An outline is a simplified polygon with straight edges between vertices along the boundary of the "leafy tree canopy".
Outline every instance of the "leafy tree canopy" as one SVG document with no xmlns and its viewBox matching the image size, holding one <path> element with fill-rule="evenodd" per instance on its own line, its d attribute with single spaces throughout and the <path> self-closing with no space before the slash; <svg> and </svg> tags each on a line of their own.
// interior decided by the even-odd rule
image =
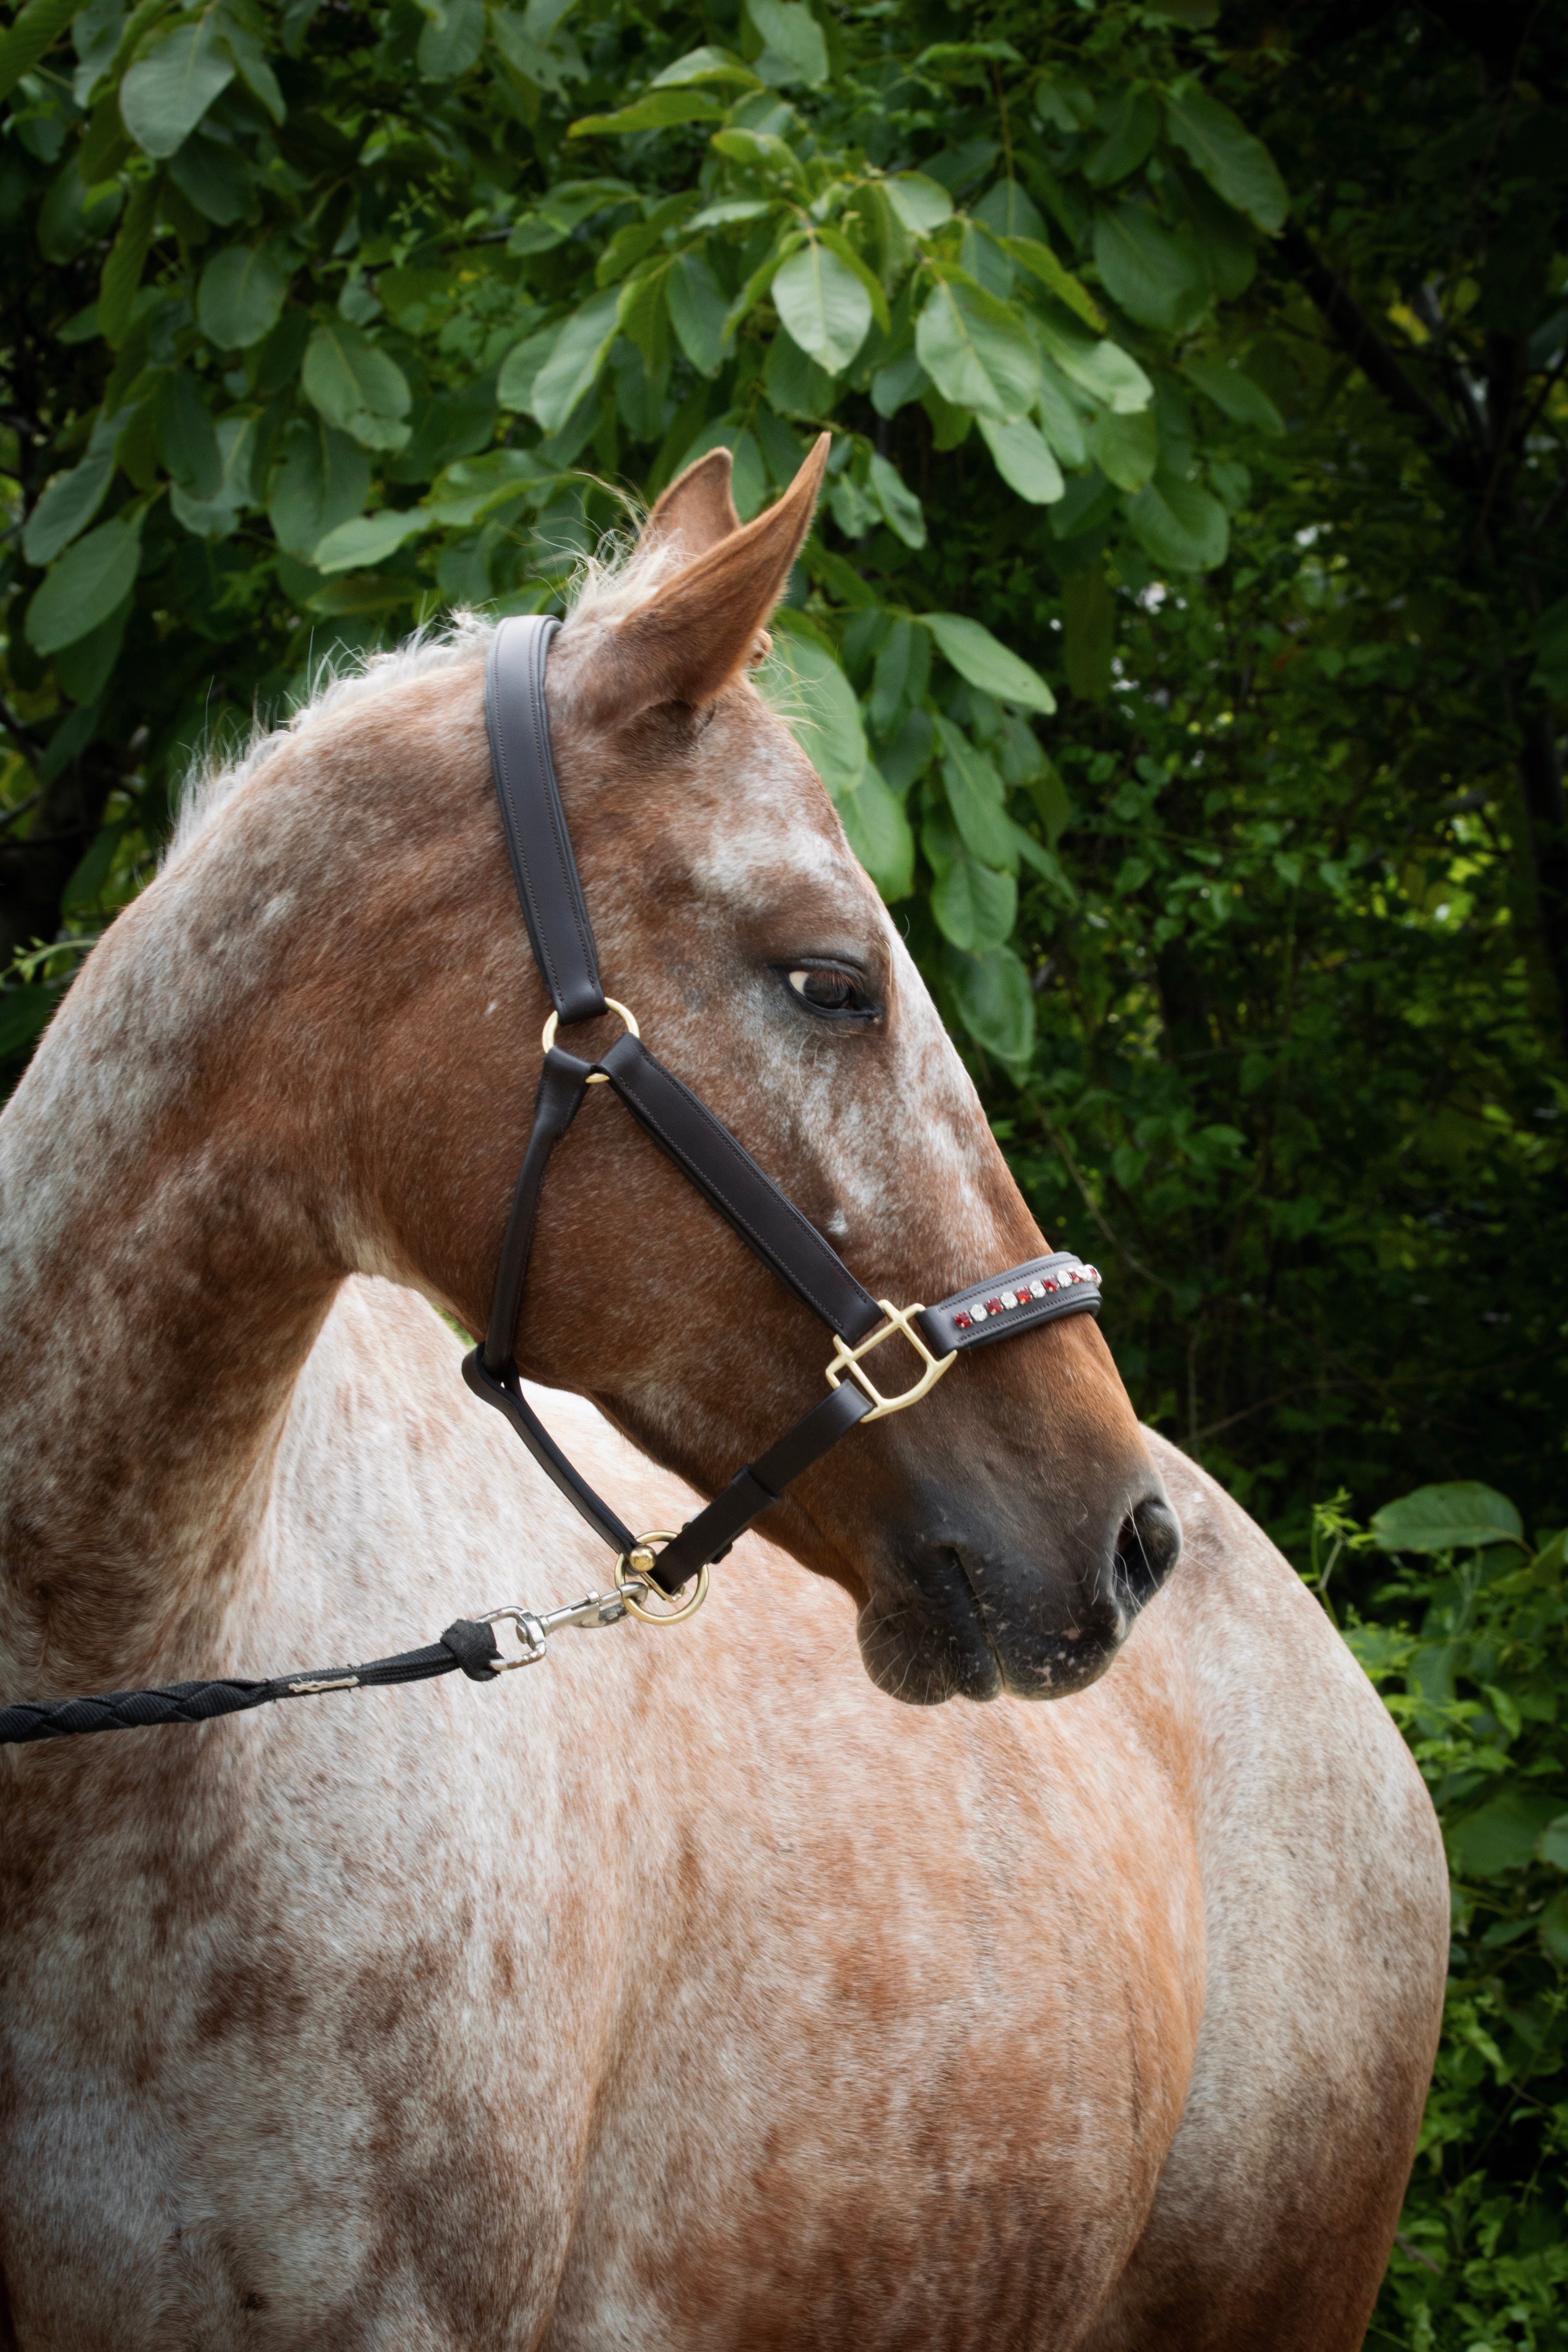
<svg viewBox="0 0 1568 2352">
<path fill-rule="evenodd" d="M 1567 673 L 1568 21 L 1511 0 L 1325 0 L 942 5 L 935 0 L 731 0 L 654 8 L 624 0 L 28 0 L 1 33 L 0 1058 L 14 1075 L 90 939 L 149 872 L 184 766 L 287 708 L 336 648 L 363 652 L 459 604 L 518 611 L 560 603 L 578 559 L 704 449 L 729 446 L 742 516 L 774 495 L 822 425 L 836 435 L 828 493 L 776 632 L 783 687 L 857 849 L 909 933 L 1045 1228 L 1107 1270 L 1107 1328 L 1142 1410 L 1209 1463 L 1321 1572 L 1331 1537 L 1360 1651 L 1401 1710 L 1449 1826 L 1464 1943 L 1430 2141 L 1374 2341 L 1559 2347 L 1564 1780 L 1552 1727 L 1563 1548 L 1487 1538 L 1505 1492 L 1532 1527 L 1562 1524 L 1567 1326 L 1568 845 L 1561 767 Z M 1363 1514 L 1412 1486 L 1469 1497 L 1438 1560 L 1377 1585 L 1342 1501 L 1310 1520 L 1310 1498 L 1342 1488 Z M 1409 1560 L 1415 1515 L 1373 1529 Z"/>
</svg>

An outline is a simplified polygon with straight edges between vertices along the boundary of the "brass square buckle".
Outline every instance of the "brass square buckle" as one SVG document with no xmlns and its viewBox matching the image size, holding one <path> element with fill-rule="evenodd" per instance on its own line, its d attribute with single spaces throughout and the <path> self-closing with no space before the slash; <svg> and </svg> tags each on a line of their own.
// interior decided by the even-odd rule
<svg viewBox="0 0 1568 2352">
<path fill-rule="evenodd" d="M 863 1418 L 868 1423 L 902 1410 L 921 1401 L 957 1359 L 956 1349 L 940 1360 L 934 1357 L 910 1319 L 924 1311 L 920 1302 L 900 1309 L 885 1298 L 877 1302 L 890 1320 L 854 1349 L 839 1336 L 835 1354 L 825 1371 L 831 1389 L 842 1385 L 841 1374 L 848 1372 L 871 1402 L 874 1409 Z M 916 1384 L 902 1393 L 890 1398 L 880 1393 L 860 1360 L 895 1334 L 900 1331 L 922 1360 L 925 1368 Z"/>
</svg>

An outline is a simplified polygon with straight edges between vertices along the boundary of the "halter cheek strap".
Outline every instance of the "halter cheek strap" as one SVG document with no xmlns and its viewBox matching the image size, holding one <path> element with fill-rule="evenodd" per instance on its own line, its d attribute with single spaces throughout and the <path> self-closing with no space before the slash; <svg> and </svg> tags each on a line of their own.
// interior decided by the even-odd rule
<svg viewBox="0 0 1568 2352">
<path fill-rule="evenodd" d="M 545 1472 L 618 1557 L 617 1575 L 635 1552 L 637 1573 L 670 1596 L 724 1554 L 740 1534 L 853 1426 L 918 1402 L 964 1349 L 1100 1304 L 1100 1275 L 1070 1253 L 1056 1252 L 958 1292 L 936 1307 L 902 1309 L 871 1297 L 816 1230 L 700 1098 L 643 1045 L 633 1022 L 596 1064 L 584 1061 L 554 1043 L 555 1025 L 583 1022 L 609 1009 L 553 766 L 544 688 L 547 655 L 558 621 L 531 616 L 501 622 L 491 643 L 487 673 L 487 717 L 492 768 L 508 847 L 532 952 L 553 1004 L 531 1127 L 500 1255 L 485 1341 L 463 1361 L 468 1387 L 502 1412 Z M 549 1155 L 580 1108 L 589 1083 L 607 1082 L 642 1127 L 777 1276 L 837 1339 L 825 1397 L 654 1555 L 651 1538 L 636 1538 L 561 1451 L 523 1395 L 514 1351 L 532 1238 Z M 898 1397 L 878 1389 L 874 1350 L 900 1332 L 923 1361 L 920 1381 Z"/>
</svg>

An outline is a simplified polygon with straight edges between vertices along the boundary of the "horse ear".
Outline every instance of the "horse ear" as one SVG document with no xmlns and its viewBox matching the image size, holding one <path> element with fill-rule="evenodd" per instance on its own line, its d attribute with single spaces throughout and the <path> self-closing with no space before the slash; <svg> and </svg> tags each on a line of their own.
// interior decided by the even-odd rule
<svg viewBox="0 0 1568 2352">
<path fill-rule="evenodd" d="M 748 660 L 783 591 L 811 522 L 832 436 L 823 433 L 779 501 L 752 522 L 731 531 L 664 583 L 649 600 L 608 631 L 596 653 L 587 699 L 599 719 L 623 721 L 658 703 L 677 702 L 696 706 L 711 699 Z"/>
<path fill-rule="evenodd" d="M 687 558 L 697 558 L 742 527 L 731 496 L 732 457 L 728 448 L 717 447 L 698 459 L 664 491 L 648 518 L 638 545 L 645 549 L 658 542 L 678 542 Z"/>
</svg>

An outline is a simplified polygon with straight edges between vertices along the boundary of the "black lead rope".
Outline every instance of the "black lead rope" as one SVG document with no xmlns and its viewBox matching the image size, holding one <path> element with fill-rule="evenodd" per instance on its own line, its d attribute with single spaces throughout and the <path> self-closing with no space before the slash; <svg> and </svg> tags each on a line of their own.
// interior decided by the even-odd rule
<svg viewBox="0 0 1568 2352">
<path fill-rule="evenodd" d="M 503 1659 L 489 1621 L 458 1621 L 432 1646 L 363 1665 L 256 1681 L 232 1679 L 0 1708 L 0 1744 L 170 1722 L 199 1722 L 289 1697 L 422 1680 L 459 1669 L 479 1681 L 543 1656 L 546 1633 L 555 1624 L 601 1625 L 633 1612 L 673 1623 L 637 1605 L 636 1592 L 673 1598 L 708 1570 L 786 1488 L 860 1422 L 917 1402 L 963 1351 L 1100 1305 L 1100 1275 L 1069 1252 L 1056 1252 L 966 1287 L 935 1307 L 902 1309 L 871 1297 L 823 1237 L 700 1099 L 642 1045 L 634 1017 L 603 992 L 594 937 L 555 776 L 545 698 L 545 664 L 558 621 L 538 616 L 502 621 L 491 639 L 485 707 L 493 772 L 508 850 L 532 951 L 553 1005 L 531 1129 L 501 1247 L 485 1340 L 464 1360 L 463 1374 L 473 1392 L 501 1412 L 542 1469 L 616 1556 L 616 1591 L 542 1613 L 508 1608 L 523 1648 Z M 794 1295 L 826 1325 L 837 1342 L 825 1396 L 671 1538 L 635 1537 L 570 1462 L 525 1399 L 514 1354 L 533 1234 L 549 1158 L 595 1082 L 608 1083 L 641 1126 Z M 866 1358 L 899 1332 L 924 1362 L 920 1381 L 901 1397 L 884 1397 Z M 621 1013 L 626 1032 L 594 1064 L 556 1045 L 555 1030 L 611 1011 Z"/>
<path fill-rule="evenodd" d="M 422 1681 L 459 1669 L 475 1680 L 492 1681 L 500 1655 L 489 1622 L 458 1620 L 433 1645 L 360 1665 L 321 1668 L 294 1675 L 258 1680 L 235 1678 L 182 1683 L 164 1687 L 97 1696 L 18 1704 L 0 1709 L 0 1745 L 27 1743 L 47 1738 L 165 1724 L 203 1722 L 287 1698 Z"/>
</svg>

